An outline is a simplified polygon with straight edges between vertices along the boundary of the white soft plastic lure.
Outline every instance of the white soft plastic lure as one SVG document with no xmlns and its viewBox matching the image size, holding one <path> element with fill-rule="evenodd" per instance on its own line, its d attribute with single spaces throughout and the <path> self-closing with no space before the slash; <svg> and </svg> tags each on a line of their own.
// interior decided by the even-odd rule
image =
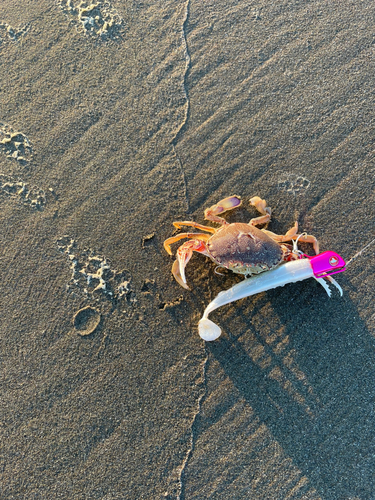
<svg viewBox="0 0 375 500">
<path fill-rule="evenodd" d="M 290 283 L 296 282 L 313 277 L 323 286 L 329 296 L 331 296 L 331 292 L 327 284 L 324 280 L 326 279 L 336 286 L 342 296 L 343 292 L 340 286 L 330 275 L 340 272 L 345 271 L 345 262 L 343 258 L 337 254 L 331 251 L 327 251 L 312 257 L 301 255 L 302 258 L 283 264 L 276 268 L 245 280 L 235 285 L 228 290 L 219 293 L 215 299 L 207 306 L 201 319 L 198 324 L 199 334 L 204 341 L 212 341 L 216 339 L 221 335 L 221 328 L 207 317 L 212 311 L 228 303 Z"/>
</svg>

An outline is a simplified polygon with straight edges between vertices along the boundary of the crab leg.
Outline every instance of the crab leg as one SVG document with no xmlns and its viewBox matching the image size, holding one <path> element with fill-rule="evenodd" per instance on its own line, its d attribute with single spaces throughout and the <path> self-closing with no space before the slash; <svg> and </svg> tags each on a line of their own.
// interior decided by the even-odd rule
<svg viewBox="0 0 375 500">
<path fill-rule="evenodd" d="M 170 247 L 170 245 L 182 239 L 184 239 L 188 238 L 206 241 L 210 238 L 210 235 L 202 233 L 181 233 L 173 237 L 171 237 L 164 241 L 164 247 L 168 254 L 172 256 L 172 251 Z"/>
<path fill-rule="evenodd" d="M 319 255 L 319 244 L 317 240 L 314 236 L 303 233 L 298 235 L 298 222 L 296 221 L 294 226 L 284 235 L 278 235 L 268 230 L 263 229 L 262 231 L 272 238 L 275 241 L 281 243 L 296 240 L 303 242 L 312 243 L 315 253 Z"/>
<path fill-rule="evenodd" d="M 264 273 L 258 276 L 247 279 L 235 285 L 228 290 L 219 293 L 215 299 L 207 306 L 201 319 L 198 324 L 199 334 L 201 338 L 207 341 L 211 341 L 217 339 L 221 333 L 220 327 L 208 319 L 208 315 L 217 308 L 234 301 L 290 283 L 297 282 L 312 277 L 316 277 L 313 268 L 312 259 L 300 259 L 286 263 L 270 271 Z M 323 285 L 329 296 L 330 296 L 327 285 L 322 278 L 326 278 L 337 287 L 342 295 L 342 290 L 336 282 L 329 275 L 316 278 L 319 283 Z"/>
<path fill-rule="evenodd" d="M 207 226 L 203 225 L 190 221 L 176 221 L 172 223 L 176 228 L 180 229 L 184 226 L 190 226 L 200 230 L 203 230 L 211 233 L 215 233 L 217 229 Z"/>
<path fill-rule="evenodd" d="M 343 295 L 343 291 L 341 287 L 334 278 L 331 277 L 333 276 L 324 276 L 326 277 L 321 277 L 319 278 L 315 277 L 315 278 L 323 287 L 326 291 L 329 297 L 331 297 L 331 293 L 332 293 L 329 287 L 325 281 L 323 280 L 325 279 L 331 282 L 339 291 L 341 296 Z"/>
<path fill-rule="evenodd" d="M 250 199 L 250 204 L 256 208 L 262 215 L 260 217 L 254 218 L 249 221 L 249 224 L 254 226 L 267 223 L 270 219 L 271 217 L 271 208 L 266 206 L 266 201 L 257 196 L 254 197 Z"/>
<path fill-rule="evenodd" d="M 177 257 L 176 261 L 172 264 L 172 273 L 177 282 L 185 289 L 189 289 L 189 288 L 186 282 L 185 272 L 185 268 L 190 259 L 194 250 L 205 255 L 208 255 L 204 241 L 197 239 L 186 242 L 179 247 L 177 251 Z M 199 235 L 199 237 L 204 236 L 209 238 L 209 235 Z M 194 233 L 196 235 L 199 233 Z"/>
</svg>

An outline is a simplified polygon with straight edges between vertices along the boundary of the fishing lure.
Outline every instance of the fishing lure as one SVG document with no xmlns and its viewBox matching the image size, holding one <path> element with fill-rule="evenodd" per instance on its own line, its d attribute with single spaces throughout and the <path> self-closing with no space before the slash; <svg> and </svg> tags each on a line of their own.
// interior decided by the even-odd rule
<svg viewBox="0 0 375 500">
<path fill-rule="evenodd" d="M 261 274 L 257 276 L 246 279 L 227 290 L 220 292 L 214 300 L 207 306 L 201 319 L 198 325 L 199 334 L 204 341 L 212 341 L 216 339 L 221 335 L 221 331 L 220 327 L 208 318 L 209 314 L 216 309 L 228 303 L 290 283 L 301 281 L 308 278 L 314 277 L 324 288 L 329 296 L 331 296 L 331 291 L 325 280 L 333 284 L 339 291 L 342 297 L 343 292 L 340 286 L 331 275 L 347 270 L 344 259 L 336 253 L 331 251 L 327 251 L 313 257 L 309 257 L 301 252 L 298 259 L 281 265 L 274 269 Z"/>
</svg>

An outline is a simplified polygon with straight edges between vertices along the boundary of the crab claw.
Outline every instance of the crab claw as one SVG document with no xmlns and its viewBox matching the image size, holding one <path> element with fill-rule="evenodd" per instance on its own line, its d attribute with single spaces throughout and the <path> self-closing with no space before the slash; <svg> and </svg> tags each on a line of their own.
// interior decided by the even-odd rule
<svg viewBox="0 0 375 500">
<path fill-rule="evenodd" d="M 185 276 L 184 267 L 181 262 L 179 262 L 177 258 L 173 263 L 172 268 L 172 273 L 177 282 L 185 289 L 189 289 L 188 285 L 187 285 Z"/>
<path fill-rule="evenodd" d="M 185 268 L 187 264 L 191 258 L 193 251 L 198 246 L 202 246 L 200 241 L 191 240 L 186 242 L 178 248 L 176 255 L 178 256 L 172 267 L 172 273 L 179 284 L 186 289 L 190 289 L 189 288 L 186 281 L 185 272 Z"/>
<path fill-rule="evenodd" d="M 234 195 L 226 198 L 222 200 L 218 203 L 205 210 L 204 214 L 206 220 L 210 220 L 222 224 L 226 224 L 226 220 L 218 216 L 218 215 L 233 209 L 241 205 L 242 201 L 239 196 Z"/>
<path fill-rule="evenodd" d="M 193 251 L 196 251 L 205 255 L 207 254 L 206 246 L 204 242 L 197 239 L 198 240 L 191 240 L 186 242 L 178 248 L 177 253 L 177 257 L 176 261 L 172 264 L 172 273 L 178 283 L 185 289 L 189 289 L 186 281 L 185 272 L 185 268 L 192 256 Z"/>
</svg>

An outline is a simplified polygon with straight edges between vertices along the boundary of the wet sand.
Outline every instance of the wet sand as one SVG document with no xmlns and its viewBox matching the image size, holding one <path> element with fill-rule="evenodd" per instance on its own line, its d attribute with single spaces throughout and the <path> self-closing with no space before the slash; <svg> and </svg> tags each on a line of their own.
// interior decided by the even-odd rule
<svg viewBox="0 0 375 500">
<path fill-rule="evenodd" d="M 197 323 L 207 303 L 220 291 L 242 279 L 230 273 L 214 274 L 215 265 L 204 256 L 194 255 L 186 271 L 191 291 L 182 290 L 171 275 L 172 260 L 163 249 L 163 241 L 173 233 L 172 220 L 204 221 L 204 209 L 231 194 L 241 195 L 245 204 L 227 216 L 230 221 L 247 221 L 256 215 L 247 200 L 258 194 L 274 209 L 269 229 L 282 235 L 294 224 L 317 237 L 323 250 L 334 250 L 348 260 L 374 237 L 375 210 L 373 1 L 252 2 L 234 1 L 99 2 L 86 10 L 82 1 L 2 1 L 0 22 L 0 101 L 1 345 L 1 499 L 142 499 L 369 500 L 375 497 L 374 423 L 375 377 L 374 247 L 370 248 L 337 277 L 345 292 L 341 299 L 335 292 L 331 300 L 313 279 L 290 285 L 223 307 L 212 315 L 224 330 L 220 340 L 204 345 L 197 333 Z"/>
</svg>

